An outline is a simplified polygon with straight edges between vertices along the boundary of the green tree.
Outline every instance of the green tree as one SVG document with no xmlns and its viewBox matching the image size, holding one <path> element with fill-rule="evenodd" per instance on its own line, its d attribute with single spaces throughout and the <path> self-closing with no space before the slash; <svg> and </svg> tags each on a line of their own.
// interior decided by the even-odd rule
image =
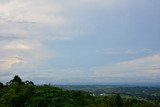
<svg viewBox="0 0 160 107">
<path fill-rule="evenodd" d="M 9 82 L 8 81 L 7 85 L 15 84 L 22 85 L 25 83 L 23 82 L 22 82 L 21 78 L 17 75 L 15 75 L 13 79 Z"/>
<path fill-rule="evenodd" d="M 115 98 L 115 103 L 117 107 L 122 107 L 122 104 L 123 102 L 121 97 L 118 93 Z"/>
<path fill-rule="evenodd" d="M 4 88 L 4 86 L 2 82 L 0 82 L 0 89 Z"/>
<path fill-rule="evenodd" d="M 30 86 L 34 86 L 34 83 L 31 81 L 27 81 L 29 80 L 25 81 L 25 84 Z"/>
</svg>

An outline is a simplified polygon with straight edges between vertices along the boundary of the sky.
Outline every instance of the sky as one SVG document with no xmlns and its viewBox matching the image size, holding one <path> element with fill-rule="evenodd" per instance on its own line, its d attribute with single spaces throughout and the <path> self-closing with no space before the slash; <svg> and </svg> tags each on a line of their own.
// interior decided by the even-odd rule
<svg viewBox="0 0 160 107">
<path fill-rule="evenodd" d="M 78 0 L 80 1 L 74 0 L 0 0 L 0 81 L 4 83 L 12 79 L 15 75 L 19 75 L 24 80 L 30 80 L 37 84 L 49 84 L 47 83 L 56 84 L 68 85 L 91 84 L 135 84 L 158 85 L 160 82 L 160 17 L 160 0 Z"/>
</svg>

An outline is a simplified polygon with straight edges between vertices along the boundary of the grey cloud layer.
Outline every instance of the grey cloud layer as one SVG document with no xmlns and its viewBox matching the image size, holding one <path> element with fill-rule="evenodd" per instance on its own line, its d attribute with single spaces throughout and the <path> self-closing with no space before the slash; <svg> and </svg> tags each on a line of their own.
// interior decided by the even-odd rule
<svg viewBox="0 0 160 107">
<path fill-rule="evenodd" d="M 112 11 L 114 14 L 118 14 L 115 11 L 125 7 L 124 5 L 130 1 L 126 0 L 82 0 L 78 1 L 74 0 L 11 0 L 0 0 L 0 78 L 4 79 L 9 77 L 6 75 L 19 74 L 26 74 L 22 77 L 29 78 L 34 75 L 36 79 L 43 79 L 47 81 L 53 80 L 52 77 L 58 83 L 67 81 L 68 83 L 72 83 L 76 81 L 84 83 L 87 81 L 94 83 L 99 82 L 104 82 L 108 81 L 113 80 L 113 82 L 129 80 L 124 77 L 135 79 L 132 75 L 145 73 L 145 80 L 151 78 L 148 76 L 152 75 L 157 79 L 160 74 L 159 75 L 160 58 L 159 54 L 153 50 L 148 49 L 132 50 L 121 50 L 123 51 L 109 50 L 105 49 L 100 51 L 100 53 L 108 55 L 113 55 L 130 54 L 128 55 L 143 53 L 149 53 L 150 56 L 134 60 L 123 62 L 109 66 L 95 68 L 91 68 L 89 71 L 83 70 L 68 69 L 64 70 L 64 69 L 39 70 L 38 68 L 45 69 L 43 63 L 47 62 L 49 58 L 50 59 L 54 60 L 55 54 L 54 48 L 46 48 L 49 43 L 53 42 L 57 40 L 73 40 L 81 37 L 93 35 L 95 30 L 99 35 L 100 29 L 97 30 L 99 27 L 106 30 L 110 32 L 110 26 L 121 26 L 124 20 L 127 16 L 123 16 L 118 19 L 114 20 L 115 22 L 110 21 L 117 15 L 110 15 Z M 104 25 L 101 24 L 105 21 Z M 107 13 L 104 16 L 105 11 Z M 141 76 L 137 77 L 141 79 Z M 125 10 L 123 14 L 126 12 Z M 104 18 L 108 18 L 107 20 Z M 154 76 L 157 74 L 158 76 Z"/>
</svg>

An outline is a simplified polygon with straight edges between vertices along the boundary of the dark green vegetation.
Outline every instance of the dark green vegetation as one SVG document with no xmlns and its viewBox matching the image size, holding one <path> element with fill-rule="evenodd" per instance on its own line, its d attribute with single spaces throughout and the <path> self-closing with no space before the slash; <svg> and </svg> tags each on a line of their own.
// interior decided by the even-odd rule
<svg viewBox="0 0 160 107">
<path fill-rule="evenodd" d="M 57 86 L 63 89 L 70 90 L 76 90 L 89 92 L 95 94 L 96 96 L 100 95 L 98 96 L 103 96 L 115 94 L 120 94 L 121 96 L 130 97 L 141 99 L 152 100 L 160 100 L 160 87 L 143 87 L 127 86 L 115 86 L 99 85 L 73 85 L 75 86 L 71 85 L 64 85 L 60 86 Z"/>
<path fill-rule="evenodd" d="M 124 96 L 120 94 L 104 95 L 103 96 L 99 95 L 95 95 L 91 92 L 67 90 L 52 86 L 49 85 L 37 86 L 31 81 L 27 81 L 23 82 L 20 77 L 16 76 L 15 76 L 11 81 L 6 83 L 6 85 L 2 85 L 4 84 L 0 82 L 0 107 L 160 107 L 160 100 L 158 99 L 151 100 L 141 99 L 130 97 L 124 97 Z"/>
</svg>

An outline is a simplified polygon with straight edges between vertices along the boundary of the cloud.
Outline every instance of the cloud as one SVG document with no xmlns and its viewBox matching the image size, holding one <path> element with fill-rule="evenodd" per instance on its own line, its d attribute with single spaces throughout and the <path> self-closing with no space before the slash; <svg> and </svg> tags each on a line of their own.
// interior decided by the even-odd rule
<svg viewBox="0 0 160 107">
<path fill-rule="evenodd" d="M 72 68 L 66 69 L 68 68 L 63 69 L 61 68 L 57 69 L 45 70 L 40 70 L 28 73 L 23 77 L 27 79 L 29 78 L 39 84 L 47 83 L 60 84 L 124 84 L 129 84 L 129 83 L 133 84 L 137 83 L 138 84 L 146 83 L 147 84 L 152 83 L 156 83 L 160 78 L 160 54 L 154 54 L 156 55 L 151 55 L 139 58 L 132 60 L 124 61 L 110 65 L 93 67 L 87 70 L 85 69 L 76 68 Z M 31 76 L 31 75 L 35 75 L 33 79 Z M 43 80 L 44 81 L 39 81 L 39 80 Z"/>
<path fill-rule="evenodd" d="M 160 54 L 155 54 L 157 55 L 151 55 L 140 58 L 139 58 L 132 60 L 120 62 L 115 64 L 101 67 L 96 67 L 92 69 L 94 71 L 94 75 L 97 80 L 97 81 L 110 82 L 126 83 L 139 82 L 144 82 L 142 83 L 151 82 L 149 81 L 155 82 L 159 79 L 160 75 Z"/>
<path fill-rule="evenodd" d="M 12 0 L 14 1 L 9 1 L 5 3 L 1 4 L 0 5 L 0 12 L 1 16 L 2 16 L 9 21 L 18 22 L 30 22 L 45 23 L 62 24 L 64 20 L 63 19 L 63 18 L 57 15 L 55 15 L 58 11 L 59 13 L 60 7 L 55 2 L 50 4 L 50 3 L 43 2 L 42 0 L 38 1 L 32 1 L 30 0 L 26 1 L 16 0 Z"/>
<path fill-rule="evenodd" d="M 1 41 L 0 43 L 1 47 L 0 48 L 0 59 L 2 63 L 1 62 L 0 72 L 3 72 L 4 70 L 4 68 L 9 69 L 11 71 L 13 70 L 13 66 L 11 65 L 14 65 L 14 69 L 18 71 L 18 69 L 22 68 L 25 69 L 31 69 L 35 68 L 39 66 L 44 62 L 48 60 L 49 58 L 53 58 L 54 56 L 54 52 L 50 52 L 50 50 L 45 49 L 45 45 L 40 42 L 36 40 L 16 39 L 14 39 L 10 41 Z M 14 64 L 14 61 L 7 59 L 10 58 L 16 58 L 14 57 L 18 58 L 17 57 L 25 59 L 25 63 L 20 63 Z M 5 60 L 7 61 L 2 61 Z"/>
<path fill-rule="evenodd" d="M 54 50 L 46 49 L 47 43 L 44 42 L 47 40 L 70 40 L 72 37 L 67 34 L 63 33 L 61 34 L 58 32 L 63 31 L 63 26 L 65 26 L 65 20 L 67 20 L 63 15 L 61 12 L 64 10 L 62 5 L 57 4 L 57 2 L 52 1 L 48 0 L 48 2 L 41 0 L 36 0 L 34 1 L 30 0 L 26 1 L 16 0 L 8 0 L 4 1 L 0 1 L 0 46 L 1 44 L 0 51 L 0 60 L 3 60 L 17 56 L 26 59 L 25 61 L 26 63 L 22 65 L 22 63 L 15 64 L 9 63 L 10 62 L 8 60 L 2 63 L 1 65 L 0 72 L 2 72 L 2 68 L 6 68 L 12 70 L 14 70 L 13 69 L 12 65 L 16 65 L 13 67 L 19 69 L 19 65 L 21 65 L 21 67 L 30 69 L 32 68 L 40 65 L 48 59 L 54 57 Z"/>
<path fill-rule="evenodd" d="M 102 49 L 99 51 L 97 51 L 97 53 L 105 55 L 129 55 L 142 54 L 155 54 L 160 53 L 160 51 L 150 49 L 146 48 L 139 49 L 135 50 L 129 49 L 124 50 L 126 49 L 122 50 L 122 49 L 115 50 L 117 49 L 104 49 L 106 48 Z"/>
<path fill-rule="evenodd" d="M 24 1 L 18 0 L 14 0 L 12 1 L 0 2 L 0 34 L 2 35 L 0 39 L 12 39 L 16 37 L 18 38 L 20 37 L 30 39 L 51 40 L 59 39 L 62 40 L 69 40 L 74 36 L 70 34 L 67 34 L 67 31 L 65 31 L 66 27 L 70 25 L 70 21 L 67 17 L 69 16 L 64 16 L 65 6 L 62 5 L 55 1 L 52 1 L 48 0 L 47 2 L 42 0 L 38 0 L 32 1 L 33 0 Z"/>
<path fill-rule="evenodd" d="M 92 13 L 89 11 L 96 10 L 97 6 L 98 8 L 102 8 L 102 7 L 106 9 L 112 7 L 118 8 L 117 7 L 117 5 L 121 5 L 125 2 L 120 2 L 117 0 L 102 0 L 101 2 L 97 0 L 90 1 L 88 0 L 75 1 L 73 0 L 63 1 L 53 0 L 55 1 L 47 0 L 48 1 L 40 0 L 29 0 L 25 1 L 19 0 L 8 0 L 4 1 L 0 1 L 0 33 L 3 33 L 5 37 L 8 34 L 13 34 L 12 39 L 14 35 L 19 37 L 23 37 L 31 39 L 52 40 L 72 40 L 77 37 L 82 36 L 85 34 L 81 32 L 85 32 L 88 34 L 91 32 L 86 30 L 90 26 L 86 26 L 86 24 L 88 20 L 85 20 L 88 16 L 89 13 L 92 17 Z M 84 14 L 80 14 L 82 13 L 86 13 L 86 15 Z M 87 12 L 83 12 L 86 11 L 87 9 Z"/>
<path fill-rule="evenodd" d="M 4 46 L 4 49 L 11 50 L 30 50 L 32 47 L 28 45 L 23 43 L 17 43 L 19 42 L 14 43 L 16 42 L 12 42 Z"/>
<path fill-rule="evenodd" d="M 79 33 L 84 31 L 79 31 L 79 23 L 73 24 L 76 22 L 78 22 L 78 20 L 74 15 L 78 14 L 73 8 L 76 10 L 82 7 L 79 6 L 75 7 L 74 6 L 71 10 L 70 6 L 73 5 L 72 0 L 70 0 L 64 3 L 64 0 L 63 2 L 55 0 L 54 1 L 48 0 L 47 1 L 39 0 L 32 1 L 32 0 L 23 1 L 21 0 L 8 0 L 4 1 L 0 1 L 0 41 L 12 41 L 16 39 L 22 39 L 23 41 L 27 39 L 33 41 L 33 40 L 41 42 L 41 43 L 46 40 L 53 40 L 51 41 L 60 40 L 72 40 L 77 37 L 84 35 Z M 77 2 L 75 2 L 75 5 L 81 5 Z"/>
<path fill-rule="evenodd" d="M 49 59 L 55 57 L 55 52 L 53 48 L 51 49 L 46 48 L 49 44 L 45 41 L 66 40 L 72 40 L 78 35 L 74 32 L 78 33 L 73 29 L 74 27 L 70 19 L 69 18 L 72 13 L 70 14 L 68 13 L 69 11 L 66 4 L 55 0 L 56 1 L 46 0 L 48 1 L 38 0 L 33 1 L 31 0 L 24 1 L 20 0 L 8 0 L 4 1 L 0 0 L 0 46 L 1 44 L 0 51 L 0 60 L 4 60 L 8 58 L 11 58 L 16 56 L 24 58 L 26 62 L 23 66 L 25 68 L 29 68 L 27 69 L 40 65 Z M 1 64 L 0 72 L 1 72 L 3 67 L 4 68 L 12 69 L 12 67 L 13 63 L 8 63 L 14 61 L 7 61 L 9 60 L 5 61 Z M 17 69 L 18 71 L 19 66 L 17 66 L 14 64 Z"/>
<path fill-rule="evenodd" d="M 136 65 L 133 66 L 122 63 L 100 68 L 96 68 L 97 71 L 93 73 L 94 69 L 88 70 L 90 71 L 82 70 L 68 69 L 66 70 L 62 68 L 60 69 L 53 69 L 52 62 L 54 59 L 58 60 L 57 65 L 61 65 L 62 58 L 56 59 L 56 53 L 63 54 L 64 58 L 66 54 L 65 52 L 70 53 L 70 51 L 75 51 L 76 46 L 75 47 L 70 45 L 73 43 L 81 43 L 77 45 L 77 46 L 82 44 L 84 39 L 84 46 L 86 41 L 92 45 L 92 37 L 96 35 L 99 40 L 100 35 L 105 36 L 114 34 L 113 39 L 115 34 L 109 32 L 112 32 L 112 27 L 114 28 L 113 32 L 117 31 L 123 24 L 127 22 L 126 19 L 131 16 L 130 13 L 131 10 L 136 17 L 132 9 L 135 5 L 131 6 L 128 11 L 125 5 L 129 1 L 125 0 L 82 0 L 78 1 L 72 0 L 31 0 L 0 0 L 0 76 L 2 73 L 6 74 L 23 74 L 27 77 L 33 76 L 39 78 L 43 78 L 50 81 L 55 77 L 57 81 L 69 81 L 67 82 L 82 81 L 85 83 L 87 81 L 97 82 L 95 81 L 100 78 L 107 77 L 111 79 L 109 80 L 120 78 L 125 78 L 125 75 L 129 76 L 133 73 L 135 76 L 134 72 L 147 71 L 146 77 L 151 71 L 157 72 L 154 74 L 157 74 L 159 67 L 156 63 L 145 66 L 146 64 L 144 61 L 144 66 L 140 66 Z M 97 53 L 108 55 L 128 55 L 139 54 L 144 53 L 145 55 L 158 54 L 159 52 L 149 49 L 128 50 L 102 49 Z M 80 42 L 72 42 L 69 46 L 70 50 L 65 49 L 63 51 L 63 47 L 65 41 L 69 42 L 80 38 L 85 36 L 90 36 L 89 38 L 82 38 Z M 141 11 L 140 5 L 136 8 Z M 52 70 L 46 70 L 48 66 Z M 57 49 L 59 45 L 62 49 Z M 57 40 L 62 42 L 57 43 Z M 106 74 L 111 74 L 110 77 Z M 119 32 L 117 32 L 120 39 Z M 71 53 L 69 56 L 73 57 Z M 59 50 L 61 52 L 55 52 Z M 134 3 L 137 5 L 138 2 Z M 125 16 L 125 14 L 128 15 L 130 16 Z M 54 44 L 56 45 L 54 49 Z M 83 53 L 81 57 L 79 58 L 83 57 Z M 132 73 L 129 71 L 134 71 Z M 77 48 L 78 49 L 81 51 L 81 49 Z M 134 62 L 137 63 L 137 60 Z"/>
<path fill-rule="evenodd" d="M 160 73 L 159 71 L 160 69 L 159 70 L 160 66 L 160 56 L 158 53 L 157 55 L 153 55 L 137 59 L 132 60 L 130 61 L 126 61 L 118 63 L 117 66 L 119 66 L 130 69 L 131 68 L 133 72 L 134 69 L 136 73 L 137 70 L 140 74 L 140 72 L 145 73 L 150 73 L 148 74 L 156 73 Z"/>
<path fill-rule="evenodd" d="M 117 8 L 125 3 L 126 0 L 120 0 L 122 1 L 116 0 L 100 0 L 102 1 L 96 0 L 91 0 L 93 1 L 89 0 L 82 0 L 77 2 L 77 1 L 72 0 L 68 0 L 68 2 L 71 6 L 72 4 L 72 8 L 74 6 L 81 6 L 79 7 L 83 6 L 84 8 L 88 8 L 86 7 L 94 9 L 93 8 L 93 7 L 96 8 L 106 8 L 104 9 L 108 8 L 107 9 Z"/>
<path fill-rule="evenodd" d="M 11 68 L 14 64 L 18 64 L 23 63 L 25 62 L 23 58 L 17 57 L 10 57 L 3 60 L 0 60 L 0 69 L 4 69 L 3 70 Z"/>
<path fill-rule="evenodd" d="M 3 33 L 5 34 L 0 34 L 0 41 L 9 41 L 21 39 L 25 39 L 21 37 L 14 34 L 7 34 Z"/>
</svg>

